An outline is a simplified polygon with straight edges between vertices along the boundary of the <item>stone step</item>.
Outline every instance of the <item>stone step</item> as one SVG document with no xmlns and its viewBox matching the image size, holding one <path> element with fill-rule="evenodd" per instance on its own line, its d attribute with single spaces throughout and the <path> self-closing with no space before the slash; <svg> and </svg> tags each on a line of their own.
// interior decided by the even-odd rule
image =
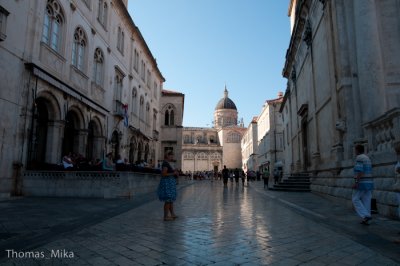
<svg viewBox="0 0 400 266">
<path fill-rule="evenodd" d="M 310 180 L 306 179 L 285 179 L 287 180 L 283 180 L 280 182 L 287 183 L 310 183 Z"/>
<path fill-rule="evenodd" d="M 310 187 L 309 184 L 287 184 L 282 183 L 278 184 L 275 184 L 274 187 L 287 188 L 308 188 Z"/>
<path fill-rule="evenodd" d="M 271 188 L 272 190 L 287 191 L 293 191 L 291 192 L 298 191 L 302 191 L 306 192 L 311 191 L 310 188 L 310 178 L 307 174 L 302 174 L 298 175 L 298 174 L 295 176 L 290 176 L 276 184 Z"/>
<path fill-rule="evenodd" d="M 291 187 L 293 188 L 289 187 L 275 187 L 275 186 L 271 188 L 268 189 L 278 191 L 296 192 L 309 192 L 311 191 L 310 188 L 299 188 Z"/>
</svg>

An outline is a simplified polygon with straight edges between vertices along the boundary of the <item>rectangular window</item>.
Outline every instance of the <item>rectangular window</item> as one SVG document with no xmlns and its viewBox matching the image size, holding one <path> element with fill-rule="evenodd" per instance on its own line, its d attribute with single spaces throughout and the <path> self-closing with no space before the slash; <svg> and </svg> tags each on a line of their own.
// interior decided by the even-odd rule
<svg viewBox="0 0 400 266">
<path fill-rule="evenodd" d="M 60 24 L 59 26 L 58 22 L 54 21 L 53 25 L 53 29 L 52 34 L 51 43 L 50 45 L 53 50 L 58 51 L 58 47 L 60 34 Z"/>
<path fill-rule="evenodd" d="M 50 23 L 49 16 L 46 15 L 44 18 L 43 30 L 42 41 L 47 44 L 49 43 L 49 39 Z M 0 16 L 1 18 L 1 14 Z"/>
<path fill-rule="evenodd" d="M 142 59 L 141 62 L 141 78 L 144 82 L 145 80 L 146 74 L 145 70 L 146 72 L 146 65 Z"/>
<path fill-rule="evenodd" d="M 123 80 L 123 75 L 117 71 L 116 73 L 115 80 L 115 84 L 114 99 L 120 102 L 122 102 L 122 98 Z"/>
<path fill-rule="evenodd" d="M 157 99 L 158 97 L 157 98 L 158 91 L 158 87 L 156 82 L 154 82 L 154 87 L 153 91 L 154 89 L 153 95 L 154 93 L 154 98 Z"/>
<path fill-rule="evenodd" d="M 135 48 L 134 53 L 134 62 L 133 66 L 134 70 L 138 73 L 139 61 L 139 54 L 137 50 Z"/>
<path fill-rule="evenodd" d="M 117 48 L 122 55 L 125 53 L 123 53 L 124 49 L 124 33 L 121 28 L 120 26 L 118 29 L 117 44 Z"/>
<path fill-rule="evenodd" d="M 150 90 L 151 78 L 151 74 L 149 70 L 147 70 L 147 85 Z"/>
</svg>

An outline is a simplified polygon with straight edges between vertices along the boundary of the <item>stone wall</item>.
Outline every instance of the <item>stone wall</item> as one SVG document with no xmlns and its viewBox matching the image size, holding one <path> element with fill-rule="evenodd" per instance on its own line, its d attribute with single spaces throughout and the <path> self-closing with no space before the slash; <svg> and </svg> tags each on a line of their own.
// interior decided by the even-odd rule
<svg viewBox="0 0 400 266">
<path fill-rule="evenodd" d="M 94 198 L 130 198 L 154 191 L 156 193 L 159 182 L 161 176 L 157 174 L 129 172 L 59 172 L 29 171 L 25 171 L 23 175 L 23 180 L 21 189 L 24 196 L 53 197 L 71 197 Z"/>
<path fill-rule="evenodd" d="M 311 178 L 311 190 L 316 193 L 322 193 L 320 194 L 331 196 L 341 201 L 345 204 L 350 207 L 352 206 L 351 195 L 352 197 L 352 186 L 354 183 L 353 177 L 324 177 L 320 176 Z M 393 190 L 393 186 L 395 182 L 395 178 L 391 177 L 374 177 L 374 184 L 375 188 L 371 197 L 376 200 L 378 213 L 391 218 L 398 219 L 397 209 L 398 203 L 397 204 L 396 194 Z"/>
</svg>

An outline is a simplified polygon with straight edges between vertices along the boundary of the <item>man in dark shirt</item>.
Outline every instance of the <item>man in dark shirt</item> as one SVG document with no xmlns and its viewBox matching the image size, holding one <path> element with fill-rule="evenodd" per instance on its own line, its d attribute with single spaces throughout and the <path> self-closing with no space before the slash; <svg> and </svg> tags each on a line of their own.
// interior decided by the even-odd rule
<svg viewBox="0 0 400 266">
<path fill-rule="evenodd" d="M 226 185 L 227 185 L 228 180 L 229 176 L 229 171 L 226 167 L 226 165 L 224 165 L 224 167 L 222 171 L 223 182 L 225 186 Z"/>
</svg>

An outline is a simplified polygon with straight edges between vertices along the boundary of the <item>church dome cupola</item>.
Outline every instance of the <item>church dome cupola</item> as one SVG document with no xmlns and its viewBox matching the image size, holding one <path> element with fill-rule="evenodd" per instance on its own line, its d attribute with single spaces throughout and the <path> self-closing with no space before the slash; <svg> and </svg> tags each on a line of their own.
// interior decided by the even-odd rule
<svg viewBox="0 0 400 266">
<path fill-rule="evenodd" d="M 228 96 L 228 89 L 227 91 L 226 86 L 225 84 L 224 96 L 217 104 L 215 108 L 214 115 L 214 127 L 216 128 L 220 128 L 236 126 L 237 124 L 237 120 L 238 112 L 235 104 Z"/>
<path fill-rule="evenodd" d="M 215 108 L 215 110 L 226 109 L 230 109 L 237 110 L 235 103 L 228 97 L 228 91 L 225 85 L 224 96 L 222 99 L 220 99 Z"/>
</svg>

